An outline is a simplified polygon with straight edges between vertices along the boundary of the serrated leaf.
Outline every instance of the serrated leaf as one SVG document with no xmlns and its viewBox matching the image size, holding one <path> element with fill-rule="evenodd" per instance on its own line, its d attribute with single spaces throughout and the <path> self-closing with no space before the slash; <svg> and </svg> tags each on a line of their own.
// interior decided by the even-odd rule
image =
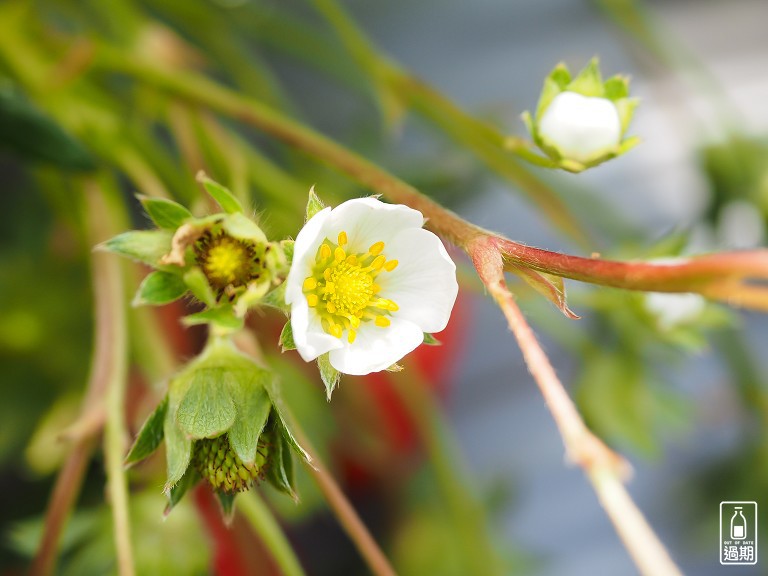
<svg viewBox="0 0 768 576">
<path fill-rule="evenodd" d="M 571 319 L 579 319 L 580 317 L 571 311 L 567 304 L 564 280 L 560 277 L 536 271 L 526 267 L 512 264 L 508 264 L 507 269 L 521 277 L 527 283 L 538 292 L 557 306 L 564 315 Z"/>
<path fill-rule="evenodd" d="M 234 308 L 228 304 L 219 307 L 207 309 L 187 316 L 182 319 L 183 323 L 188 326 L 206 324 L 214 325 L 226 332 L 236 332 L 240 330 L 244 327 L 244 319 L 235 315 Z"/>
<path fill-rule="evenodd" d="M 6 88 L 0 91 L 0 148 L 8 150 L 24 160 L 50 163 L 67 170 L 86 171 L 94 170 L 97 166 L 94 158 L 84 146 L 55 122 L 14 90 Z"/>
<path fill-rule="evenodd" d="M 182 498 L 190 488 L 194 487 L 201 478 L 198 472 L 193 468 L 188 468 L 182 478 L 167 492 L 167 504 L 164 512 L 164 516 L 168 516 L 174 507 L 180 502 Z"/>
<path fill-rule="evenodd" d="M 164 230 L 143 230 L 139 231 L 128 231 L 98 245 L 95 250 L 103 250 L 127 257 L 154 267 L 159 267 L 161 258 L 171 251 L 172 232 Z"/>
<path fill-rule="evenodd" d="M 164 492 L 169 493 L 184 475 L 190 463 L 192 450 L 192 440 L 185 435 L 176 423 L 176 414 L 180 395 L 171 389 L 168 396 L 169 400 L 168 407 L 164 421 L 164 431 L 167 465 L 167 478 Z"/>
<path fill-rule="evenodd" d="M 230 526 L 234 518 L 234 505 L 236 494 L 230 494 L 217 491 L 216 493 L 221 507 L 222 517 L 226 526 Z"/>
<path fill-rule="evenodd" d="M 197 179 L 204 187 L 206 191 L 217 204 L 228 214 L 242 213 L 243 209 L 239 201 L 230 190 L 206 176 L 204 173 L 199 173 Z"/>
<path fill-rule="evenodd" d="M 325 204 L 320 200 L 315 191 L 315 190 L 313 185 L 310 189 L 308 196 L 308 201 L 306 207 L 306 221 L 308 221 L 319 212 L 325 208 Z"/>
<path fill-rule="evenodd" d="M 270 465 L 267 470 L 267 479 L 277 490 L 290 496 L 295 501 L 299 500 L 294 488 L 293 471 L 293 464 L 290 446 L 287 440 L 280 429 L 279 422 L 275 419 L 270 423 L 272 428 L 271 432 L 272 442 L 270 449 Z"/>
<path fill-rule="evenodd" d="M 164 424 L 168 407 L 168 396 L 166 395 L 161 402 L 147 418 L 141 428 L 125 460 L 126 465 L 134 464 L 146 458 L 154 452 L 163 440 L 164 436 Z"/>
<path fill-rule="evenodd" d="M 197 299 L 210 308 L 214 308 L 217 303 L 216 296 L 201 269 L 197 267 L 193 267 L 184 273 L 184 281 L 192 293 Z"/>
<path fill-rule="evenodd" d="M 435 338 L 432 334 L 428 333 L 424 333 L 423 344 L 431 346 L 441 346 L 442 342 Z"/>
<path fill-rule="evenodd" d="M 188 289 L 183 279 L 180 275 L 162 271 L 153 271 L 144 278 L 132 302 L 133 306 L 150 305 L 163 305 L 174 301 L 181 297 L 186 293 Z"/>
<path fill-rule="evenodd" d="M 335 369 L 330 363 L 329 357 L 329 353 L 325 353 L 317 358 L 317 363 L 320 375 L 325 387 L 328 401 L 330 401 L 333 392 L 338 385 L 341 377 L 340 372 Z"/>
<path fill-rule="evenodd" d="M 164 229 L 175 230 L 179 227 L 184 224 L 187 219 L 192 218 L 192 214 L 183 206 L 173 201 L 162 198 L 152 198 L 140 195 L 137 197 L 142 204 L 147 214 L 158 227 Z"/>
<path fill-rule="evenodd" d="M 176 422 L 181 430 L 193 439 L 212 438 L 228 430 L 234 422 L 237 414 L 231 392 L 230 381 L 233 376 L 226 367 L 197 367 L 191 372 L 189 388 L 180 402 L 176 416 Z"/>
<path fill-rule="evenodd" d="M 599 60 L 595 57 L 589 62 L 569 84 L 566 88 L 570 91 L 576 92 L 588 97 L 604 97 L 604 89 L 599 67 Z"/>
<path fill-rule="evenodd" d="M 281 347 L 282 352 L 296 349 L 296 346 L 293 337 L 291 322 L 289 320 L 284 326 L 280 334 L 279 343 Z"/>
<path fill-rule="evenodd" d="M 263 432 L 272 408 L 272 402 L 264 386 L 264 382 L 272 378 L 272 374 L 267 370 L 257 369 L 249 382 L 240 382 L 238 386 L 233 386 L 233 395 L 238 413 L 234 424 L 228 431 L 228 435 L 231 446 L 243 463 L 249 464 L 255 461 L 260 437 Z"/>
</svg>

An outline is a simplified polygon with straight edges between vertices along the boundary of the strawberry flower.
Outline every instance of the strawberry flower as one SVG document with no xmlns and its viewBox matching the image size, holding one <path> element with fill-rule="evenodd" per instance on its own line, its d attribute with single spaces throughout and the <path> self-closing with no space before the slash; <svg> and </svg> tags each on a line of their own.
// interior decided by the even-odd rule
<svg viewBox="0 0 768 576">
<path fill-rule="evenodd" d="M 312 361 L 327 353 L 330 365 L 340 373 L 362 375 L 387 369 L 423 342 L 425 333 L 439 332 L 446 327 L 458 292 L 455 267 L 438 236 L 422 228 L 424 220 L 420 212 L 402 205 L 390 205 L 373 198 L 361 198 L 345 202 L 333 209 L 324 208 L 311 217 L 296 238 L 291 268 L 286 281 L 285 300 L 291 309 L 291 328 L 295 346 L 304 361 Z"/>
</svg>

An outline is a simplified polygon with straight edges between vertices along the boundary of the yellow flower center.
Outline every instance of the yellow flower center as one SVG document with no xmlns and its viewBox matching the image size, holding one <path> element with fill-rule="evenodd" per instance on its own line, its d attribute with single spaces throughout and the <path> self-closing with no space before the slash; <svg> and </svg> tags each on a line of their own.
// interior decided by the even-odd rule
<svg viewBox="0 0 768 576">
<path fill-rule="evenodd" d="M 354 342 L 361 322 L 373 321 L 375 325 L 384 328 L 390 325 L 389 315 L 400 308 L 391 300 L 377 296 L 381 288 L 376 282 L 377 276 L 384 271 L 389 272 L 395 269 L 398 264 L 398 260 L 387 260 L 382 253 L 385 246 L 383 242 L 376 242 L 364 253 L 347 253 L 345 247 L 348 241 L 346 232 L 342 231 L 338 236 L 336 244 L 326 238 L 318 249 L 311 275 L 304 280 L 303 291 L 309 306 L 315 309 L 321 320 L 323 330 L 340 339 L 346 330 L 348 342 Z"/>
<path fill-rule="evenodd" d="M 229 286 L 237 287 L 246 285 L 250 280 L 259 278 L 261 270 L 261 261 L 256 255 L 253 247 L 243 241 L 218 232 L 208 231 L 197 242 L 195 246 L 196 258 L 212 288 L 221 292 Z"/>
</svg>

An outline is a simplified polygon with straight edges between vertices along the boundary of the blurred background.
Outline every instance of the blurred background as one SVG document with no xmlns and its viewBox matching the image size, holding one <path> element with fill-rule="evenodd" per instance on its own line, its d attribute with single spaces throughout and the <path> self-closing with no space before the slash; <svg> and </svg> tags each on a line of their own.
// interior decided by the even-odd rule
<svg viewBox="0 0 768 576">
<path fill-rule="evenodd" d="M 199 0 L 5 1 L 0 4 L 0 167 L 4 189 L 0 223 L 0 574 L 24 574 L 38 544 L 53 482 L 72 447 L 57 436 L 78 418 L 93 344 L 89 234 L 82 191 L 84 178 L 95 177 L 120 201 L 126 229 L 149 227 L 132 194 L 165 195 L 205 212 L 193 177 L 201 167 L 259 211 L 271 238 L 294 237 L 302 223 L 306 192 L 312 183 L 329 203 L 369 193 L 328 167 L 190 99 L 175 97 L 125 64 L 144 61 L 211 78 L 330 136 L 419 188 L 474 223 L 544 249 L 625 259 L 656 258 L 765 246 L 768 214 L 768 3 L 758 0 L 593 1 L 533 0 L 339 2 L 380 53 L 419 78 L 470 115 L 509 135 L 525 135 L 520 112 L 534 109 L 543 79 L 559 60 L 577 70 L 598 54 L 604 75 L 629 74 L 641 103 L 630 130 L 643 142 L 628 154 L 578 176 L 541 171 L 479 146 L 461 116 L 382 78 L 340 39 L 326 1 Z M 637 573 L 580 469 L 565 462 L 562 441 L 498 309 L 485 296 L 468 263 L 456 252 L 462 292 L 442 347 L 423 347 L 406 359 L 404 372 L 345 379 L 329 405 L 313 366 L 303 366 L 294 353 L 278 354 L 279 315 L 257 315 L 248 322 L 278 372 L 289 404 L 399 572 L 412 575 L 525 574 L 552 576 Z M 590 426 L 635 467 L 629 490 L 685 573 L 708 576 L 734 569 L 719 566 L 719 502 L 744 499 L 768 507 L 768 323 L 763 316 L 689 298 L 651 296 L 568 283 L 571 308 L 583 318 L 573 322 L 512 278 L 511 287 Z M 133 537 L 139 574 L 279 574 L 244 517 L 227 531 L 206 491 L 199 490 L 162 522 L 163 455 L 131 470 Z M 179 327 L 182 304 L 131 313 L 131 365 L 127 412 L 132 435 L 151 410 L 173 365 L 197 352 L 205 334 Z M 366 569 L 303 469 L 298 471 L 300 505 L 260 487 L 309 575 L 366 574 Z M 110 513 L 104 497 L 104 465 L 98 442 L 62 538 L 57 574 L 114 574 Z M 129 290 L 134 290 L 146 269 L 128 270 Z M 149 341 L 167 350 L 165 362 L 146 349 Z M 762 511 L 760 539 L 768 544 L 768 519 Z M 760 574 L 763 561 L 738 573 Z"/>
</svg>

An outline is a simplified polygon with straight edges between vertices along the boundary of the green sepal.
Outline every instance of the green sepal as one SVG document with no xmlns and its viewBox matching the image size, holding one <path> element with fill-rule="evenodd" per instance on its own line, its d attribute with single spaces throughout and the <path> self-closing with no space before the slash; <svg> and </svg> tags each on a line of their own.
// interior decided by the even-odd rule
<svg viewBox="0 0 768 576">
<path fill-rule="evenodd" d="M 177 484 L 187 471 L 191 458 L 193 441 L 185 435 L 176 423 L 176 415 L 179 403 L 185 391 L 182 387 L 180 390 L 170 386 L 168 396 L 168 408 L 164 420 L 164 433 L 166 450 L 167 470 L 167 478 L 164 490 L 167 494 Z"/>
<path fill-rule="evenodd" d="M 125 459 L 125 465 L 129 466 L 139 462 L 151 455 L 157 449 L 164 437 L 164 431 L 163 427 L 168 407 L 168 397 L 167 394 L 151 414 L 147 417 Z"/>
<path fill-rule="evenodd" d="M 237 494 L 231 494 L 224 492 L 217 491 L 216 494 L 221 508 L 222 518 L 226 526 L 230 526 L 234 518 L 234 503 Z"/>
<path fill-rule="evenodd" d="M 626 132 L 633 117 L 636 109 L 639 103 L 639 98 L 623 98 L 614 101 L 614 105 L 616 106 L 620 119 L 622 131 L 622 135 Z"/>
<path fill-rule="evenodd" d="M 202 184 L 206 191 L 217 204 L 221 207 L 223 211 L 229 214 L 242 213 L 243 209 L 239 201 L 230 190 L 206 176 L 203 172 L 197 174 L 197 180 Z"/>
<path fill-rule="evenodd" d="M 580 317 L 572 312 L 567 304 L 566 294 L 564 281 L 561 277 L 533 270 L 524 266 L 509 265 L 509 270 L 519 276 L 535 290 L 556 305 L 565 316 L 571 319 L 577 319 Z"/>
<path fill-rule="evenodd" d="M 565 89 L 589 97 L 604 97 L 605 92 L 599 66 L 599 59 L 594 56 L 590 61 L 568 85 Z"/>
<path fill-rule="evenodd" d="M 562 87 L 550 77 L 547 77 L 544 82 L 541 94 L 536 109 L 536 118 L 540 120 L 554 98 L 563 91 Z M 533 135 L 532 123 L 530 118 L 527 123 L 530 131 Z"/>
<path fill-rule="evenodd" d="M 324 209 L 325 205 L 320 199 L 317 195 L 313 185 L 310 189 L 308 196 L 308 201 L 306 207 L 306 221 L 308 221 L 318 213 Z"/>
<path fill-rule="evenodd" d="M 174 507 L 180 502 L 182 498 L 190 488 L 194 487 L 201 478 L 198 472 L 193 467 L 187 469 L 185 473 L 182 477 L 167 493 L 167 503 L 164 512 L 164 516 L 168 516 Z"/>
<path fill-rule="evenodd" d="M 295 240 L 282 240 L 279 244 L 282 250 L 285 259 L 288 266 L 292 263 L 294 251 L 295 244 Z"/>
<path fill-rule="evenodd" d="M 162 271 L 153 271 L 145 277 L 138 289 L 132 303 L 134 307 L 145 305 L 163 305 L 174 301 L 182 297 L 189 290 L 183 279 L 178 274 Z"/>
<path fill-rule="evenodd" d="M 263 305 L 275 308 L 287 314 L 290 310 L 290 306 L 285 301 L 285 297 L 286 283 L 284 282 L 269 292 L 258 302 Z"/>
<path fill-rule="evenodd" d="M 217 304 L 217 299 L 205 275 L 201 269 L 197 267 L 191 267 L 183 276 L 184 281 L 194 296 L 205 305 L 213 309 Z"/>
<path fill-rule="evenodd" d="M 625 153 L 633 148 L 641 142 L 641 138 L 637 136 L 633 136 L 624 140 L 623 140 L 619 146 L 618 150 L 616 155 L 620 155 Z"/>
<path fill-rule="evenodd" d="M 219 334 L 226 333 L 233 333 L 242 330 L 244 326 L 244 318 L 236 316 L 232 304 L 228 304 L 214 308 L 209 308 L 182 318 L 183 324 L 187 326 L 206 324 L 214 326 L 218 329 Z"/>
<path fill-rule="evenodd" d="M 604 97 L 615 102 L 618 100 L 628 98 L 629 94 L 629 81 L 628 77 L 620 75 L 615 75 L 604 82 Z"/>
<path fill-rule="evenodd" d="M 272 379 L 269 384 L 265 387 L 269 395 L 273 405 L 273 416 L 278 420 L 279 428 L 283 436 L 293 450 L 311 466 L 312 461 L 311 457 L 298 442 L 288 426 L 284 413 L 284 409 L 280 395 L 276 378 Z"/>
<path fill-rule="evenodd" d="M 259 226 L 252 220 L 240 212 L 236 212 L 231 214 L 222 220 L 221 225 L 224 231 L 233 237 L 238 239 L 252 242 L 256 244 L 266 244 L 268 240 L 265 234 Z"/>
<path fill-rule="evenodd" d="M 268 281 L 254 281 L 249 284 L 244 292 L 238 296 L 234 309 L 235 315 L 240 318 L 244 318 L 249 310 L 254 307 L 263 303 L 263 300 L 270 288 L 270 282 Z"/>
<path fill-rule="evenodd" d="M 154 223 L 161 229 L 175 230 L 179 227 L 184 224 L 186 220 L 193 217 L 187 208 L 173 201 L 162 198 L 152 198 L 138 194 L 137 196 L 147 214 Z"/>
<path fill-rule="evenodd" d="M 213 367 L 195 367 L 189 376 L 188 390 L 181 400 L 176 415 L 176 421 L 180 429 L 189 437 L 195 439 L 212 438 L 221 434 L 229 429 L 234 423 L 237 413 L 231 391 L 232 372 L 227 366 Z"/>
<path fill-rule="evenodd" d="M 282 430 L 278 419 L 275 418 L 270 421 L 270 435 L 272 443 L 270 450 L 270 458 L 266 476 L 271 485 L 279 491 L 288 495 L 295 501 L 299 501 L 295 489 L 294 484 L 293 463 L 290 445 L 285 436 Z"/>
<path fill-rule="evenodd" d="M 431 346 L 441 346 L 442 342 L 440 341 L 431 334 L 429 333 L 424 333 L 423 344 Z"/>
<path fill-rule="evenodd" d="M 271 372 L 259 368 L 251 381 L 241 383 L 233 388 L 233 396 L 238 412 L 237 417 L 233 425 L 227 432 L 230 445 L 242 462 L 248 464 L 255 462 L 260 438 L 264 430 L 272 408 L 272 402 L 265 388 L 265 383 L 274 377 Z"/>
<path fill-rule="evenodd" d="M 547 78 L 553 82 L 559 89 L 560 91 L 564 91 L 568 85 L 572 80 L 571 74 L 567 66 L 564 62 L 560 62 L 552 70 Z"/>
<path fill-rule="evenodd" d="M 149 265 L 156 268 L 161 266 L 160 260 L 171 251 L 172 233 L 166 230 L 142 230 L 124 232 L 96 246 L 94 250 L 101 250 L 111 252 Z"/>
<path fill-rule="evenodd" d="M 288 351 L 297 349 L 296 347 L 293 336 L 291 323 L 290 320 L 284 325 L 280 335 L 279 342 L 282 352 Z"/>
<path fill-rule="evenodd" d="M 321 378 L 326 390 L 327 400 L 330 401 L 333 392 L 340 382 L 340 372 L 335 369 L 330 363 L 329 357 L 329 353 L 321 354 L 317 359 L 317 363 Z"/>
</svg>

